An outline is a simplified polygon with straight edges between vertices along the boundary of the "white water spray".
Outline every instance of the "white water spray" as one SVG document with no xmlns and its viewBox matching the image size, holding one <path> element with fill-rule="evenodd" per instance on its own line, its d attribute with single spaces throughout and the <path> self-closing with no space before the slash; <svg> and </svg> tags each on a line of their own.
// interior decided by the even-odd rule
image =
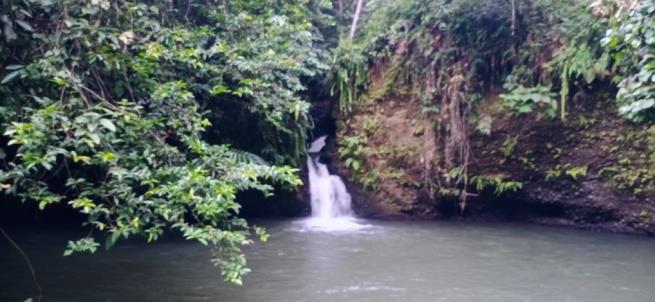
<svg viewBox="0 0 655 302">
<path fill-rule="evenodd" d="M 319 162 L 318 155 L 309 154 L 307 160 L 309 177 L 312 212 L 312 218 L 329 219 L 341 217 L 352 217 L 351 201 L 351 197 L 346 188 L 342 180 L 337 175 L 330 175 L 326 165 Z M 323 136 L 323 143 L 325 139 Z"/>
<path fill-rule="evenodd" d="M 330 174 L 326 165 L 319 162 L 319 153 L 325 147 L 327 136 L 322 136 L 314 141 L 308 150 L 307 164 L 308 168 L 312 213 L 311 219 L 306 221 L 306 226 L 316 230 L 329 231 L 361 229 L 368 226 L 359 224 L 355 220 L 351 206 L 351 197 L 346 188 L 345 184 L 339 176 Z"/>
</svg>

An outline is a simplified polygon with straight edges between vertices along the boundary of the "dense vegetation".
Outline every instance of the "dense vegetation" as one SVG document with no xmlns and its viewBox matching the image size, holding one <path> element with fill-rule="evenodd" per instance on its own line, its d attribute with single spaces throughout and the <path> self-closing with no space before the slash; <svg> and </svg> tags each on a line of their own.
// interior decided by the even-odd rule
<svg viewBox="0 0 655 302">
<path fill-rule="evenodd" d="M 331 75 L 332 87 L 339 96 L 340 107 L 344 113 L 340 154 L 357 182 L 371 189 L 390 178 L 407 178 L 403 171 L 379 171 L 366 165 L 367 158 L 378 157 L 390 160 L 421 156 L 423 145 L 379 150 L 385 146 L 375 146 L 376 150 L 363 151 L 375 129 L 369 122 L 357 123 L 359 116 L 368 116 L 369 121 L 378 117 L 372 113 L 347 113 L 359 107 L 365 112 L 382 110 L 374 106 L 395 99 L 409 99 L 405 108 L 410 108 L 412 103 L 419 102 L 422 119 L 433 121 L 429 126 L 417 125 L 413 134 L 422 136 L 427 130 L 433 131 L 436 138 L 434 154 L 428 155 L 424 169 L 425 179 L 405 185 L 418 187 L 427 186 L 432 194 L 457 197 L 463 211 L 468 197 L 487 187 L 495 187 L 496 193 L 521 190 L 521 183 L 498 175 L 470 175 L 471 154 L 470 137 L 475 132 L 489 134 L 492 120 L 480 113 L 480 108 L 488 107 L 490 96 L 498 95 L 502 99 L 503 111 L 517 115 L 531 114 L 537 120 L 558 118 L 564 124 L 568 124 L 569 103 L 587 96 L 616 99 L 615 104 L 599 103 L 600 107 L 610 105 L 625 118 L 646 128 L 655 120 L 653 116 L 652 77 L 653 43 L 652 34 L 654 7 L 653 1 L 578 1 L 560 0 L 500 1 L 495 0 L 425 1 L 371 1 L 364 14 L 362 27 L 355 40 L 344 40 L 337 50 L 337 63 Z M 501 149 L 509 156 L 517 143 L 516 137 L 506 139 Z"/>
<path fill-rule="evenodd" d="M 3 164 L 0 185 L 4 192 L 38 204 L 43 209 L 53 204 L 66 204 L 88 216 L 89 236 L 69 243 L 65 255 L 79 251 L 95 251 L 98 246 L 93 231 L 105 232 L 107 248 L 120 238 L 139 236 L 153 242 L 167 229 L 178 230 L 186 237 L 214 247 L 214 263 L 219 266 L 226 280 L 238 283 L 248 270 L 239 247 L 251 242 L 251 233 L 255 232 L 265 239 L 265 233 L 237 216 L 240 207 L 235 198 L 239 191 L 258 190 L 270 196 L 275 186 L 293 189 L 301 183 L 294 167 L 304 152 L 306 136 L 312 122 L 308 114 L 309 104 L 302 96 L 306 82 L 326 71 L 324 41 L 317 27 L 329 27 L 329 20 L 322 12 L 327 5 L 319 1 L 214 1 L 205 2 L 160 0 L 146 1 L 43 1 L 1 1 L 0 8 L 2 21 L 0 107 L 0 122 L 5 139 L 0 153 Z"/>
</svg>

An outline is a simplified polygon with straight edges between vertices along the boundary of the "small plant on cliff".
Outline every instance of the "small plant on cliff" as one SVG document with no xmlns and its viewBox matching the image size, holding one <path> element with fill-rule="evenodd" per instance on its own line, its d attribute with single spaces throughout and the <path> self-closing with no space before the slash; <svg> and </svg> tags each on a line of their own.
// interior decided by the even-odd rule
<svg viewBox="0 0 655 302">
<path fill-rule="evenodd" d="M 339 147 L 338 151 L 346 166 L 356 173 L 361 170 L 364 162 L 363 156 L 366 149 L 365 141 L 362 137 L 356 136 L 349 137 L 343 137 L 339 142 Z"/>
<path fill-rule="evenodd" d="M 476 129 L 479 132 L 483 134 L 488 136 L 490 135 L 492 131 L 493 119 L 491 116 L 483 116 L 477 120 Z"/>
<path fill-rule="evenodd" d="M 365 189 L 374 190 L 379 186 L 380 178 L 377 174 L 367 170 L 365 166 L 366 162 L 365 157 L 365 153 L 367 150 L 365 137 L 357 136 L 348 136 L 342 138 L 339 142 L 339 146 L 338 150 L 340 157 L 344 160 L 344 164 L 352 173 L 352 180 L 362 185 Z"/>
<path fill-rule="evenodd" d="M 636 145 L 645 149 L 637 155 L 633 153 L 632 158 L 628 156 L 621 158 L 613 165 L 603 168 L 600 172 L 601 175 L 609 177 L 608 183 L 613 188 L 631 191 L 636 194 L 648 193 L 655 192 L 655 126 L 650 126 L 647 131 L 636 131 L 625 135 Z M 616 142 L 623 145 L 626 139 L 622 138 Z"/>
<path fill-rule="evenodd" d="M 562 169 L 562 165 L 559 165 L 559 163 L 556 167 L 549 169 L 545 172 L 545 180 L 548 181 L 553 180 L 559 178 L 562 174 L 563 173 Z"/>
<path fill-rule="evenodd" d="M 586 176 L 588 172 L 588 166 L 578 166 L 574 167 L 568 168 L 563 172 L 567 175 L 570 176 L 573 180 L 577 181 L 578 180 L 582 177 Z"/>
<path fill-rule="evenodd" d="M 513 137 L 508 137 L 503 143 L 500 149 L 501 152 L 504 157 L 504 160 L 508 159 L 514 152 L 516 145 L 517 147 L 518 141 L 518 136 L 511 136 Z"/>
<path fill-rule="evenodd" d="M 503 101 L 504 105 L 512 111 L 520 114 L 529 113 L 536 109 L 545 113 L 547 117 L 552 118 L 556 116 L 557 102 L 555 99 L 555 93 L 551 92 L 551 87 L 540 86 L 525 88 L 527 87 L 520 86 L 509 90 L 509 93 L 499 95 Z"/>
<path fill-rule="evenodd" d="M 511 180 L 506 180 L 504 174 L 498 174 L 494 175 L 475 175 L 471 177 L 471 183 L 479 193 L 486 189 L 490 188 L 494 188 L 494 194 L 499 195 L 508 192 L 516 192 L 523 188 L 522 182 Z"/>
</svg>

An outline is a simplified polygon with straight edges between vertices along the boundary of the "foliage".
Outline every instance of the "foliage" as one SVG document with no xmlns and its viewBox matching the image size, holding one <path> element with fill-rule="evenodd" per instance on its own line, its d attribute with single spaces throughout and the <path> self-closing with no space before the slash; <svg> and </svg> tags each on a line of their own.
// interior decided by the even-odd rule
<svg viewBox="0 0 655 302">
<path fill-rule="evenodd" d="M 580 177 L 583 177 L 587 175 L 588 170 L 588 166 L 575 166 L 577 167 L 572 167 L 565 170 L 564 173 L 572 178 L 572 179 L 577 181 Z"/>
<path fill-rule="evenodd" d="M 578 78 L 582 78 L 586 84 L 592 84 L 596 78 L 601 78 L 607 73 L 606 69 L 609 63 L 609 57 L 606 53 L 599 57 L 595 53 L 587 44 L 578 45 L 574 44 L 575 46 L 570 45 L 562 49 L 549 64 L 549 66 L 556 66 L 561 70 L 560 75 L 561 86 L 559 94 L 560 94 L 560 118 L 565 121 L 567 114 L 567 104 L 570 93 L 570 85 L 572 81 Z"/>
<path fill-rule="evenodd" d="M 612 50 L 616 67 L 619 71 L 618 76 L 624 76 L 619 85 L 619 90 L 617 94 L 617 102 L 620 107 L 619 112 L 634 122 L 655 121 L 655 2 L 648 0 L 640 1 L 635 10 L 628 14 L 619 14 L 613 21 L 613 27 L 608 31 L 602 43 Z"/>
<path fill-rule="evenodd" d="M 436 145 L 425 143 L 424 152 L 436 152 L 425 157 L 435 160 L 416 167 L 425 171 L 411 171 L 425 178 L 425 183 L 439 184 L 439 192 L 456 195 L 465 200 L 468 188 L 493 182 L 477 176 L 468 177 L 470 128 L 476 127 L 481 133 L 489 135 L 491 121 L 487 117 L 503 117 L 503 110 L 535 118 L 559 116 L 560 120 L 542 124 L 562 129 L 564 133 L 549 133 L 544 139 L 566 137 L 565 145 L 548 147 L 555 161 L 560 161 L 579 135 L 563 123 L 572 121 L 581 128 L 612 127 L 605 124 L 606 100 L 617 99 L 619 113 L 634 121 L 653 122 L 655 115 L 655 99 L 653 95 L 655 34 L 654 27 L 655 5 L 653 1 L 619 0 L 568 0 L 484 1 L 462 0 L 447 1 L 382 0 L 369 2 L 360 32 L 354 41 L 343 41 L 343 61 L 355 56 L 360 64 L 364 64 L 365 79 L 357 81 L 360 85 L 348 87 L 357 91 L 357 101 L 382 100 L 394 105 L 386 107 L 378 102 L 362 105 L 360 112 L 342 112 L 344 119 L 360 114 L 366 117 L 375 116 L 379 110 L 401 108 L 432 122 L 434 129 L 421 129 L 420 133 L 431 133 Z M 629 163 L 620 164 L 607 171 L 611 178 L 641 192 L 651 185 L 648 160 L 649 152 L 643 151 L 644 155 L 631 155 Z M 545 180 L 564 179 L 577 182 L 595 172 L 597 163 L 589 167 L 578 163 L 562 163 L 545 171 Z M 532 172 L 538 172 L 543 163 L 536 163 L 528 156 L 513 155 L 521 143 L 511 134 L 497 150 L 488 150 L 486 154 L 503 153 L 502 165 L 510 157 Z M 480 103 L 495 99 L 500 92 L 504 107 L 498 110 Z M 342 131 L 350 136 L 365 135 L 367 131 L 356 125 Z M 593 142 L 583 142 L 585 147 L 601 144 L 608 137 L 603 130 Z M 372 152 L 383 162 L 394 162 L 393 154 Z M 512 125 L 497 123 L 501 131 L 523 131 Z M 591 117 L 569 115 L 591 108 L 596 111 Z M 344 68 L 336 65 L 332 73 Z M 377 140 L 379 146 L 389 145 Z M 535 150 L 538 157 L 542 150 Z M 617 144 L 613 149 L 623 148 Z"/>
<path fill-rule="evenodd" d="M 354 136 L 350 137 L 343 137 L 339 142 L 339 146 L 338 151 L 340 156 L 344 161 L 345 166 L 352 172 L 352 180 L 360 184 L 366 189 L 373 190 L 377 189 L 380 180 L 378 176 L 370 171 L 367 171 L 365 164 L 366 164 L 365 153 L 367 150 L 365 138 L 358 136 Z"/>
<path fill-rule="evenodd" d="M 490 135 L 492 130 L 493 118 L 489 116 L 483 116 L 477 120 L 476 130 L 481 133 L 485 135 Z"/>
<path fill-rule="evenodd" d="M 372 4 L 371 12 L 362 28 L 362 38 L 358 41 L 364 54 L 369 58 L 369 74 L 380 83 L 368 85 L 375 90 L 369 92 L 370 97 L 379 98 L 381 92 L 406 93 L 412 98 L 420 100 L 423 114 L 436 117 L 435 132 L 440 133 L 441 155 L 436 157 L 440 163 L 424 165 L 426 170 L 436 166 L 435 171 L 425 171 L 427 175 L 442 178 L 433 182 L 441 185 L 440 192 L 454 192 L 465 193 L 468 180 L 467 169 L 469 156 L 468 131 L 468 116 L 479 96 L 472 91 L 480 88 L 482 79 L 498 72 L 485 64 L 493 57 L 503 57 L 504 53 L 497 47 L 509 41 L 509 33 L 503 25 L 504 5 L 495 5 L 494 1 L 434 1 L 430 2 L 410 1 L 380 1 Z M 459 171 L 463 177 L 451 177 L 441 171 Z M 463 206 L 467 194 L 461 194 Z M 447 187 L 463 186 L 464 190 Z"/>
<path fill-rule="evenodd" d="M 637 154 L 627 154 L 618 159 L 615 163 L 602 169 L 599 173 L 609 178 L 607 182 L 610 187 L 621 190 L 630 191 L 635 194 L 650 193 L 655 192 L 655 126 L 651 126 L 645 131 L 640 131 L 627 134 L 625 139 L 620 139 L 616 142 L 622 145 L 629 143 L 642 148 Z"/>
<path fill-rule="evenodd" d="M 549 87 L 539 86 L 527 88 L 521 86 L 515 89 L 511 89 L 509 93 L 500 95 L 503 101 L 503 104 L 513 111 L 521 114 L 526 113 L 530 113 L 536 107 L 544 111 L 546 115 L 551 118 L 555 117 L 557 108 L 557 103 L 554 98 L 554 94 Z"/>
<path fill-rule="evenodd" d="M 347 167 L 352 169 L 354 172 L 358 172 L 362 167 L 362 158 L 364 154 L 365 148 L 365 142 L 364 138 L 360 137 L 344 137 L 339 143 L 339 149 L 338 151 L 340 156 L 345 159 L 345 163 Z"/>
<path fill-rule="evenodd" d="M 510 74 L 504 78 L 505 86 L 511 96 L 513 89 L 525 87 L 547 87 L 558 90 L 560 99 L 557 105 L 561 119 L 565 120 L 567 113 L 567 104 L 574 88 L 579 89 L 607 76 L 608 72 L 609 57 L 598 42 L 607 28 L 607 19 L 600 17 L 594 16 L 589 8 L 592 1 L 546 0 L 536 0 L 517 3 L 516 37 L 523 39 L 512 49 L 513 55 L 509 61 L 512 63 Z"/>
<path fill-rule="evenodd" d="M 559 178 L 562 174 L 561 165 L 558 165 L 554 168 L 553 168 L 546 170 L 545 175 L 545 177 L 546 181 L 547 181 Z"/>
<path fill-rule="evenodd" d="M 339 108 L 342 112 L 348 112 L 352 110 L 354 105 L 359 101 L 361 97 L 360 93 L 364 88 L 366 84 L 366 77 L 365 62 L 363 57 L 358 51 L 354 50 L 352 44 L 347 43 L 342 45 L 333 50 L 333 55 L 332 70 L 328 79 L 331 84 L 331 95 L 337 95 L 338 98 Z"/>
<path fill-rule="evenodd" d="M 566 106 L 571 92 L 605 77 L 610 58 L 598 42 L 608 26 L 607 18 L 594 16 L 589 8 L 591 1 L 555 0 L 505 1 L 486 0 L 428 1 L 403 0 L 399 1 L 374 1 L 368 4 L 362 27 L 356 39 L 342 42 L 344 61 L 355 56 L 360 64 L 365 64 L 366 79 L 356 81 L 362 85 L 350 85 L 362 98 L 381 99 L 381 94 L 406 96 L 420 101 L 424 115 L 433 116 L 436 121 L 434 131 L 439 137 L 438 160 L 433 171 L 424 171 L 442 186 L 457 187 L 461 190 L 439 189 L 443 191 L 460 191 L 462 200 L 466 198 L 466 189 L 468 185 L 467 168 L 469 164 L 469 119 L 476 116 L 475 112 L 482 95 L 488 92 L 496 92 L 503 83 L 506 91 L 502 96 L 504 103 L 510 111 L 522 113 L 537 111 L 553 118 L 559 108 L 561 119 L 566 117 Z M 458 167 L 462 177 L 446 177 L 444 171 L 452 171 Z M 331 72 L 343 73 L 343 66 L 338 65 Z M 338 91 L 341 96 L 354 94 L 350 90 Z M 560 102 L 556 101 L 557 94 L 551 90 L 558 90 Z"/>
<path fill-rule="evenodd" d="M 514 136 L 512 137 L 508 137 L 503 143 L 500 149 L 501 152 L 505 159 L 509 158 L 514 152 L 516 145 L 517 147 L 518 141 L 518 136 Z"/>
<path fill-rule="evenodd" d="M 509 192 L 516 192 L 522 189 L 523 185 L 521 182 L 512 180 L 506 180 L 505 176 L 501 174 L 494 175 L 475 175 L 471 177 L 471 183 L 479 193 L 488 188 L 494 188 L 494 193 L 498 196 L 504 193 Z"/>
<path fill-rule="evenodd" d="M 545 171 L 545 177 L 546 181 L 557 179 L 564 175 L 568 176 L 575 181 L 577 181 L 581 178 L 587 176 L 589 167 L 585 165 L 586 166 L 572 166 L 569 164 L 559 164 L 554 167 Z"/>
<path fill-rule="evenodd" d="M 57 203 L 66 204 L 88 216 L 86 227 L 107 233 L 106 247 L 112 246 L 120 238 L 138 236 L 153 241 L 169 229 L 179 231 L 183 236 L 214 248 L 214 261 L 227 281 L 238 283 L 248 270 L 239 247 L 252 242 L 252 233 L 266 237 L 261 230 L 250 226 L 238 216 L 237 192 L 256 189 L 270 196 L 275 185 L 289 189 L 301 184 L 295 169 L 282 164 L 296 162 L 304 153 L 306 132 L 312 126 L 308 112 L 309 104 L 301 98 L 305 80 L 322 74 L 327 56 L 318 27 L 329 25 L 329 20 L 317 20 L 315 12 L 326 7 L 326 1 L 292 1 L 276 2 L 252 0 L 194 2 L 161 0 L 145 1 L 110 1 L 37 0 L 0 2 L 3 23 L 0 59 L 0 121 L 4 135 L 0 184 L 3 191 L 37 203 L 41 209 Z M 77 251 L 94 251 L 98 245 L 91 236 L 68 244 L 67 254 Z"/>
</svg>

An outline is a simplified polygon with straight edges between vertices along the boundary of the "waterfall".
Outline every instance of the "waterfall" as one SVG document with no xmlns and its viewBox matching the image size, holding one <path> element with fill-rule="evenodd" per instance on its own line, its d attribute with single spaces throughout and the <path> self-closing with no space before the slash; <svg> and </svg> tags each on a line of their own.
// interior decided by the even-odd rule
<svg viewBox="0 0 655 302">
<path fill-rule="evenodd" d="M 312 217 L 326 219 L 342 217 L 352 217 L 351 201 L 351 197 L 340 177 L 335 175 L 330 175 L 326 165 L 319 162 L 319 155 L 311 152 L 313 148 L 310 148 L 310 153 L 307 158 L 312 212 Z M 320 137 L 315 143 L 322 143 L 323 147 L 325 144 L 325 137 Z M 311 147 L 315 147 L 313 143 Z"/>
<path fill-rule="evenodd" d="M 351 197 L 346 188 L 345 184 L 339 176 L 330 174 L 326 165 L 319 161 L 320 151 L 325 147 L 327 136 L 322 136 L 313 142 L 308 150 L 307 163 L 309 178 L 309 188 L 311 199 L 312 214 L 306 225 L 313 229 L 317 229 L 326 231 L 359 229 L 367 226 L 358 224 L 355 220 L 351 205 Z"/>
</svg>

